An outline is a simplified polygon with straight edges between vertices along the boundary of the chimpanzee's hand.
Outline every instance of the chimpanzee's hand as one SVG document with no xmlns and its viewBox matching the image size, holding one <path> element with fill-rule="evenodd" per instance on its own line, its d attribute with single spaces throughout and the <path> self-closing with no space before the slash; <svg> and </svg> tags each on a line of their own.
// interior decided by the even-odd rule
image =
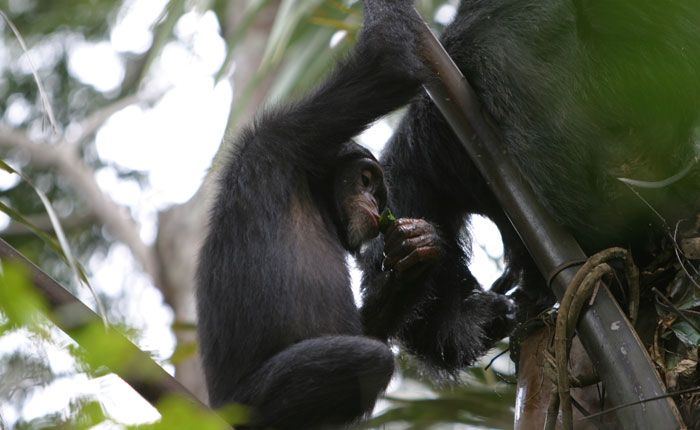
<svg viewBox="0 0 700 430">
<path fill-rule="evenodd" d="M 494 342 L 503 338 L 509 335 L 515 325 L 517 308 L 515 303 L 509 297 L 489 291 L 475 290 L 467 300 L 470 309 L 476 308 L 481 309 L 486 316 L 483 327 L 489 340 Z"/>
<path fill-rule="evenodd" d="M 400 218 L 387 231 L 384 236 L 385 242 L 384 251 L 385 257 L 383 264 L 384 270 L 394 270 L 395 275 L 401 280 L 414 280 L 422 274 L 438 260 L 442 251 L 441 240 L 435 227 L 427 221 L 419 219 Z"/>
<path fill-rule="evenodd" d="M 397 78 L 406 78 L 418 82 L 422 82 L 429 77 L 428 69 L 421 58 L 421 49 L 419 33 L 419 29 L 423 24 L 413 6 L 414 0 L 363 0 L 364 6 L 364 20 L 363 27 L 358 40 L 358 48 L 367 60 L 378 59 L 387 73 L 395 74 Z"/>
</svg>

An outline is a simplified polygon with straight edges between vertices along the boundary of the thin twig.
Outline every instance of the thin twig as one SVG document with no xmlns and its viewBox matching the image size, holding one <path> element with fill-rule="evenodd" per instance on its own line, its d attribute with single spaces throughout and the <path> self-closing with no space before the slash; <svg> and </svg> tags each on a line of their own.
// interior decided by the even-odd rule
<svg viewBox="0 0 700 430">
<path fill-rule="evenodd" d="M 630 184 L 623 182 L 650 210 L 660 219 L 663 225 L 666 229 L 668 235 L 671 236 L 670 232 L 671 230 L 665 218 L 645 199 L 638 191 L 633 188 Z"/>
<path fill-rule="evenodd" d="M 509 348 L 506 348 L 506 349 L 499 353 L 490 360 L 488 364 L 484 369 L 484 370 L 488 370 L 493 364 L 496 360 L 508 352 L 509 352 Z"/>
<path fill-rule="evenodd" d="M 61 134 L 51 105 L 48 99 L 47 93 L 39 76 L 36 68 L 33 63 L 27 46 L 21 34 L 14 24 L 4 12 L 4 11 L 0 9 L 0 15 L 8 25 L 15 36 L 25 54 L 35 81 L 47 115 L 48 119 L 56 134 Z"/>
<path fill-rule="evenodd" d="M 606 410 L 583 417 L 578 420 L 585 420 L 598 417 L 621 409 L 645 403 L 652 401 L 659 400 L 670 397 L 698 392 L 700 392 L 700 386 L 699 386 L 664 394 L 641 400 L 634 402 L 628 403 L 614 407 L 610 408 Z"/>
</svg>

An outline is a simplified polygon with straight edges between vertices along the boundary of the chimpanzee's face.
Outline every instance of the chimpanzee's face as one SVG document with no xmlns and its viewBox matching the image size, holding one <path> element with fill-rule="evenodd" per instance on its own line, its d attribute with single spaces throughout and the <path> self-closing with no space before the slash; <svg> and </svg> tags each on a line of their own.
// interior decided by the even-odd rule
<svg viewBox="0 0 700 430">
<path fill-rule="evenodd" d="M 337 209 L 341 223 L 345 228 L 346 238 L 350 250 L 358 249 L 361 244 L 377 236 L 379 232 L 379 221 L 380 213 L 386 205 L 387 195 L 387 188 L 384 182 L 384 176 L 381 167 L 375 160 L 368 158 L 361 158 L 347 161 L 340 165 L 334 176 L 334 190 Z"/>
</svg>

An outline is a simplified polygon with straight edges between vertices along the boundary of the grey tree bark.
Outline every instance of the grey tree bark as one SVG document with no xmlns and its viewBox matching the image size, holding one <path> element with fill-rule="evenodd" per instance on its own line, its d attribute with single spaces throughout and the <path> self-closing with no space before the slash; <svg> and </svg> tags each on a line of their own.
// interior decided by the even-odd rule
<svg viewBox="0 0 700 430">
<path fill-rule="evenodd" d="M 188 202 L 162 211 L 159 215 L 158 234 L 155 247 L 159 278 L 156 283 L 174 310 L 176 321 L 187 322 L 196 322 L 194 299 L 194 277 L 197 253 L 205 233 L 205 228 L 209 203 L 214 190 L 213 170 L 206 178 L 200 188 Z M 236 48 L 234 56 L 235 70 L 230 79 L 234 88 L 233 107 L 237 105 L 248 82 L 252 81 L 258 69 L 270 31 L 279 6 L 279 0 L 274 0 L 261 12 L 245 37 Z M 199 398 L 206 401 L 206 391 L 198 355 L 176 365 L 176 377 Z M 256 88 L 236 124 L 227 124 L 227 136 L 234 134 L 241 123 L 245 124 L 257 110 L 265 98 L 271 81 L 271 77 Z M 227 39 L 237 27 L 247 6 L 252 0 L 228 2 L 226 14 L 227 21 L 223 26 Z M 178 345 L 187 345 L 195 340 L 195 331 L 189 330 L 176 333 Z"/>
</svg>

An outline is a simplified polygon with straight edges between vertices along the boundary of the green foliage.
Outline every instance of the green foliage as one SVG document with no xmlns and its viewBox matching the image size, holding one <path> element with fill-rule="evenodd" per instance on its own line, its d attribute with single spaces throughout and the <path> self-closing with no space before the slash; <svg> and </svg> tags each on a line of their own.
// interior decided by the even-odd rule
<svg viewBox="0 0 700 430">
<path fill-rule="evenodd" d="M 422 385 L 421 392 L 428 391 L 435 393 L 431 396 L 417 397 L 400 389 L 396 394 L 390 394 L 386 399 L 391 405 L 361 428 L 380 428 L 387 424 L 401 423 L 412 429 L 429 429 L 439 424 L 452 423 L 468 424 L 475 427 L 505 429 L 512 428 L 514 420 L 515 386 L 509 375 L 505 375 L 490 369 L 482 369 L 483 364 L 475 366 L 460 373 L 459 377 L 448 384 L 446 380 L 429 372 L 426 375 L 420 365 L 408 355 L 400 354 L 399 361 L 402 378 L 410 381 L 410 385 Z M 498 348 L 502 350 L 507 346 L 501 343 Z"/>
<path fill-rule="evenodd" d="M 379 220 L 379 229 L 382 233 L 386 233 L 387 230 L 396 222 L 396 218 L 392 211 L 387 207 L 382 213 Z"/>
<path fill-rule="evenodd" d="M 157 408 L 163 418 L 154 424 L 131 427 L 134 429 L 145 430 L 197 429 L 206 430 L 222 430 L 231 428 L 218 415 L 208 409 L 204 409 L 184 398 L 172 396 L 166 398 L 157 405 Z M 247 422 L 248 418 L 248 413 L 246 408 L 239 406 L 233 406 L 222 412 L 222 413 L 231 424 L 239 424 Z"/>
<path fill-rule="evenodd" d="M 19 327 L 32 327 L 37 328 L 39 323 L 43 322 L 42 315 L 46 315 L 48 308 L 47 304 L 43 297 L 38 294 L 31 283 L 28 272 L 25 267 L 8 261 L 3 261 L 0 274 L 0 310 L 7 319 L 8 323 L 4 326 L 0 327 L 0 334 L 7 330 Z"/>
<path fill-rule="evenodd" d="M 168 361 L 175 365 L 180 364 L 196 356 L 198 349 L 198 343 L 193 341 L 194 342 L 181 342 L 177 345 L 175 350 L 171 356 Z"/>
<path fill-rule="evenodd" d="M 22 402 L 33 392 L 36 382 L 46 383 L 55 377 L 48 362 L 41 357 L 17 351 L 14 352 L 0 356 L 0 369 L 3 369 L 2 376 L 0 379 L 0 403 L 6 402 L 10 399 Z"/>
<path fill-rule="evenodd" d="M 157 26 L 154 30 L 154 40 L 149 50 L 148 50 L 136 76 L 131 82 L 127 82 L 123 87 L 121 93 L 123 94 L 131 92 L 144 80 L 146 74 L 156 60 L 160 55 L 167 42 L 172 39 L 175 26 L 180 18 L 186 11 L 185 4 L 185 0 L 170 0 L 166 7 L 163 17 Z"/>
<path fill-rule="evenodd" d="M 696 347 L 700 346 L 700 332 L 698 332 L 697 328 L 692 326 L 687 322 L 681 321 L 674 324 L 671 328 L 673 332 L 680 341 L 685 345 L 689 347 Z"/>
<path fill-rule="evenodd" d="M 71 316 L 70 306 L 58 309 L 56 315 L 51 311 L 42 296 L 38 294 L 25 267 L 5 260 L 0 275 L 0 311 L 7 323 L 1 326 L 0 335 L 22 327 L 31 329 L 33 333 L 39 333 L 45 342 L 52 342 L 46 317 L 76 324 L 78 328 L 70 330 L 70 334 L 79 345 L 69 346 L 69 350 L 88 374 L 101 376 L 111 371 L 142 381 L 156 380 L 159 376 L 156 365 L 144 365 L 144 355 L 119 332 L 115 328 L 106 328 L 98 318 L 88 322 L 75 320 L 75 316 Z M 227 428 L 220 417 L 210 410 L 177 397 L 168 397 L 156 406 L 163 418 L 156 423 L 142 428 L 152 429 L 189 428 L 214 429 Z M 72 399 L 67 417 L 64 413 L 52 413 L 32 420 L 16 422 L 15 428 L 30 429 L 57 428 L 86 429 L 106 421 L 116 423 L 106 416 L 99 401 L 90 397 Z M 16 397 L 16 391 L 25 384 L 21 381 L 31 375 L 42 380 L 52 379 L 51 371 L 36 357 L 16 353 L 10 356 L 0 357 L 0 364 L 3 368 L 3 382 L 13 382 L 13 388 L 0 383 L 0 399 Z M 248 417 L 246 409 L 235 405 L 221 412 L 234 423 L 244 423 Z M 130 331 L 127 327 L 122 331 Z"/>
<path fill-rule="evenodd" d="M 25 107 L 28 111 L 25 117 L 8 122 L 8 117 L 0 115 L 0 129 L 33 129 L 40 138 L 55 137 L 48 120 L 46 104 L 39 100 L 45 96 L 56 114 L 60 128 L 64 128 L 70 123 L 85 116 L 90 110 L 104 105 L 106 97 L 77 81 L 67 71 L 67 56 L 70 45 L 83 36 L 95 37 L 108 35 L 110 20 L 104 16 L 114 15 L 119 4 L 112 1 L 0 1 L 0 9 L 15 26 L 28 46 L 29 52 L 20 46 L 20 39 L 4 19 L 0 19 L 0 50 L 9 61 L 0 65 L 0 113 L 8 112 L 10 106 L 17 104 Z M 76 252 L 71 251 L 61 233 L 54 237 L 46 232 L 46 227 L 36 225 L 34 219 L 56 218 L 53 209 L 46 206 L 49 201 L 62 208 L 73 208 L 73 212 L 81 212 L 81 203 L 53 172 L 36 169 L 16 153 L 8 153 L 5 149 L 0 155 L 0 159 L 13 160 L 15 165 L 20 166 L 25 180 L 0 192 L 2 210 L 13 220 L 28 227 L 37 237 L 24 234 L 6 238 L 16 247 L 46 268 L 50 268 L 59 258 L 72 265 L 74 269 L 61 269 L 51 274 L 64 282 L 72 277 L 81 279 L 76 286 L 87 279 L 73 255 L 79 259 L 85 254 L 91 254 L 104 243 L 98 229 L 85 228 L 78 232 L 67 232 Z M 45 89 L 40 95 L 37 82 L 31 73 L 36 71 Z M 18 65 L 27 63 L 27 55 L 31 55 L 31 62 L 37 70 Z M 2 170 L 13 171 L 8 165 L 2 163 Z M 34 182 L 27 181 L 29 176 Z"/>
<path fill-rule="evenodd" d="M 96 321 L 89 324 L 77 331 L 73 332 L 73 336 L 81 347 L 74 350 L 76 356 L 79 356 L 89 369 L 102 369 L 107 368 L 116 371 L 128 372 L 136 371 L 140 373 L 141 369 L 134 369 L 133 366 L 136 359 L 134 355 L 135 351 L 128 343 L 124 342 L 122 335 L 113 329 L 107 328 Z"/>
<path fill-rule="evenodd" d="M 700 350 L 700 290 L 697 283 L 697 270 L 693 261 L 683 260 L 674 252 L 664 264 L 664 270 L 647 270 L 642 273 L 667 273 L 660 279 L 653 279 L 651 289 L 655 295 L 657 316 L 655 326 L 651 326 L 654 331 L 649 352 L 670 392 L 697 387 L 698 354 Z M 697 421 L 698 406 L 696 396 L 692 395 L 675 398 L 685 419 L 688 423 Z"/>
<path fill-rule="evenodd" d="M 406 400 L 390 399 L 396 406 L 372 419 L 368 425 L 373 427 L 390 423 L 401 422 L 410 423 L 411 428 L 417 429 L 429 427 L 436 424 L 449 422 L 467 424 L 483 427 L 503 429 L 512 427 L 513 423 L 512 405 L 515 401 L 514 390 L 510 389 L 499 390 L 494 388 L 489 389 L 473 387 L 469 387 L 432 399 Z"/>
<path fill-rule="evenodd" d="M 79 398 L 70 402 L 68 417 L 59 413 L 51 414 L 34 419 L 30 421 L 21 421 L 14 426 L 15 430 L 61 429 L 80 430 L 87 430 L 107 420 L 101 404 L 94 400 L 87 398 Z"/>
<path fill-rule="evenodd" d="M 20 173 L 0 159 L 0 169 L 8 173 L 15 174 L 21 177 L 24 182 L 31 186 L 41 202 L 49 218 L 56 237 L 49 236 L 18 212 L 0 202 L 0 211 L 4 212 L 13 219 L 25 225 L 57 253 L 68 265 L 73 273 L 78 285 L 82 282 L 89 287 L 95 298 L 103 318 L 106 318 L 104 310 L 98 297 L 94 290 L 90 285 L 87 276 L 83 267 L 74 257 L 72 251 L 65 234 L 51 203 L 45 193 L 42 191 L 25 176 Z"/>
<path fill-rule="evenodd" d="M 700 290 L 696 285 L 693 279 L 683 270 L 678 270 L 673 281 L 669 285 L 667 298 L 657 301 L 656 309 L 661 319 L 671 323 L 664 324 L 671 329 L 663 333 L 663 337 L 668 338 L 672 335 L 681 342 L 675 352 L 682 354 L 686 348 L 696 348 L 700 346 L 700 311 Z"/>
<path fill-rule="evenodd" d="M 62 29 L 70 28 L 89 37 L 93 37 L 104 33 L 108 28 L 108 24 L 111 20 L 104 17 L 113 16 L 120 4 L 112 0 L 72 0 L 50 1 L 34 1 L 12 2 L 8 0 L 1 0 L 0 8 L 11 14 L 14 23 L 26 33 L 39 37 L 51 34 Z M 19 6 L 10 7 L 11 4 Z"/>
<path fill-rule="evenodd" d="M 52 342 L 47 319 L 62 320 L 64 326 L 72 324 L 77 327 L 68 331 L 78 344 L 68 347 L 72 354 L 88 374 L 101 376 L 111 371 L 123 375 L 129 380 L 140 381 L 156 381 L 163 372 L 155 365 L 144 361 L 144 353 L 139 350 L 113 327 L 107 327 L 97 318 L 87 321 L 77 320 L 71 313 L 70 305 L 59 308 L 54 313 L 36 290 L 26 267 L 4 260 L 0 274 L 0 311 L 7 323 L 0 327 L 0 334 L 24 327 L 42 335 L 45 342 Z M 213 429 L 228 428 L 220 416 L 210 410 L 183 398 L 168 397 L 156 405 L 163 418 L 156 423 L 142 428 L 151 429 L 190 428 Z M 50 428 L 85 429 L 106 421 L 115 422 L 105 415 L 100 402 L 90 396 L 71 400 L 68 416 L 62 413 L 51 413 L 33 420 L 16 422 L 15 428 L 37 429 Z M 29 365 L 35 363 L 32 367 L 43 371 L 39 372 L 31 371 L 35 376 L 46 380 L 51 379 L 50 370 L 34 357 L 16 353 L 12 356 L 0 357 L 0 365 L 16 370 L 25 369 L 30 370 Z M 248 418 L 247 409 L 234 405 L 220 412 L 233 423 L 244 423 Z M 23 371 L 19 372 L 4 368 L 3 379 L 20 386 L 12 376 L 27 377 L 28 373 Z M 0 383 L 0 397 L 14 397 L 17 387 L 6 387 Z M 135 332 L 123 327 L 122 332 L 131 332 L 133 337 Z"/>
</svg>

